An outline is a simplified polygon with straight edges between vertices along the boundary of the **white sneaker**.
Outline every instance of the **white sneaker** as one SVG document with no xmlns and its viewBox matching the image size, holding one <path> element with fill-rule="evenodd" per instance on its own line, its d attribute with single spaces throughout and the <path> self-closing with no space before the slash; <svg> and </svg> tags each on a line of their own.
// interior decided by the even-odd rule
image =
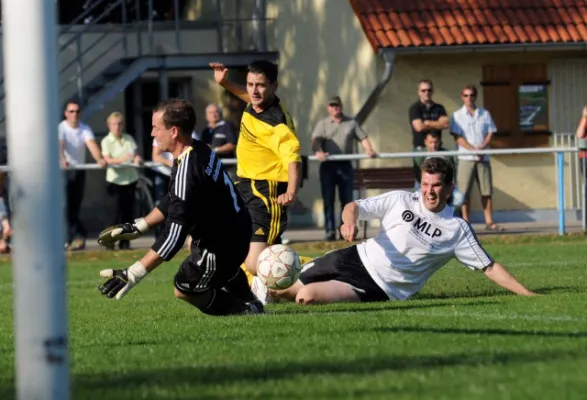
<svg viewBox="0 0 587 400">
<path fill-rule="evenodd" d="M 268 290 L 267 286 L 256 276 L 252 279 L 251 290 L 257 298 L 265 307 L 270 301 L 269 288 Z"/>
</svg>

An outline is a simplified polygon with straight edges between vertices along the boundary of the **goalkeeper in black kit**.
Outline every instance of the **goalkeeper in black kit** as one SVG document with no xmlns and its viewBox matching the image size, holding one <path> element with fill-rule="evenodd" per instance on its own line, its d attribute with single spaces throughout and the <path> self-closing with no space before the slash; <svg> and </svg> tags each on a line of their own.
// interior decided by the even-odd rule
<svg viewBox="0 0 587 400">
<path fill-rule="evenodd" d="M 105 269 L 100 272 L 101 277 L 107 278 L 99 287 L 100 292 L 109 298 L 121 299 L 149 273 L 165 261 L 170 261 L 181 248 L 188 234 L 193 238 L 191 253 L 183 262 L 174 278 L 175 296 L 193 305 L 206 314 L 213 315 L 255 314 L 263 312 L 263 307 L 250 290 L 245 273 L 240 267 L 247 255 L 252 234 L 251 218 L 232 182 L 216 154 L 206 145 L 198 141 L 192 142 L 191 134 L 196 122 L 194 109 L 187 101 L 180 99 L 170 99 L 161 103 L 154 109 L 152 119 L 152 134 L 161 150 L 172 152 L 174 159 L 168 193 L 148 215 L 131 222 L 110 227 L 101 232 L 98 241 L 103 246 L 108 246 L 119 240 L 132 240 L 142 235 L 160 223 L 164 223 L 164 231 L 144 257 L 126 269 L 120 270 Z"/>
</svg>

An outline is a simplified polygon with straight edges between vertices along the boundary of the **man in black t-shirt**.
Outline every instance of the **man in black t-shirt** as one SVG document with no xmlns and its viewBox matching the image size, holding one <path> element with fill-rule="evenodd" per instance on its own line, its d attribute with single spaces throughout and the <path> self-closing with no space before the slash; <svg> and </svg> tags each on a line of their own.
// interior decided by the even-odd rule
<svg viewBox="0 0 587 400">
<path fill-rule="evenodd" d="M 202 131 L 200 135 L 200 140 L 212 148 L 219 158 L 234 158 L 237 141 L 237 135 L 232 124 L 222 118 L 222 111 L 220 107 L 214 104 L 209 104 L 206 108 L 206 117 L 207 125 Z M 233 180 L 236 176 L 236 165 L 225 165 L 225 168 Z"/>
<path fill-rule="evenodd" d="M 418 89 L 419 100 L 412 104 L 409 110 L 409 119 L 412 131 L 413 147 L 413 151 L 420 151 L 425 148 L 425 137 L 428 132 L 432 132 L 441 139 L 442 130 L 448 128 L 449 124 L 447 113 L 443 105 L 436 103 L 432 101 L 433 90 L 433 85 L 430 80 L 424 79 L 419 82 Z M 414 159 L 414 165 L 413 169 L 416 182 L 420 184 L 420 168 Z"/>
</svg>

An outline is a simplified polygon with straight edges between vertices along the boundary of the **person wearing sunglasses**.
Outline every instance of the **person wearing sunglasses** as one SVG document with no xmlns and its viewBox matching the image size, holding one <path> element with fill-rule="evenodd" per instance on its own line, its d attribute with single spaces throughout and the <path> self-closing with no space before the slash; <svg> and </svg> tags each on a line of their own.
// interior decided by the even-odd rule
<svg viewBox="0 0 587 400">
<path fill-rule="evenodd" d="M 90 127 L 80 121 L 81 105 L 77 100 L 70 100 L 65 104 L 64 114 L 65 118 L 58 126 L 60 157 L 62 168 L 86 164 L 86 146 L 97 164 L 104 168 L 107 164 L 95 139 L 94 133 Z M 85 186 L 85 171 L 80 169 L 67 169 L 66 174 L 67 233 L 67 240 L 65 244 L 65 250 L 84 250 L 87 233 L 79 217 Z"/>
<path fill-rule="evenodd" d="M 450 131 L 456 141 L 459 151 L 470 151 L 487 149 L 496 131 L 496 127 L 489 111 L 476 105 L 477 90 L 474 85 L 469 84 L 464 87 L 461 93 L 463 106 L 452 114 L 450 126 Z M 458 159 L 458 166 L 457 177 L 458 187 L 465 193 L 465 201 L 461 207 L 462 219 L 470 221 L 469 197 L 473 184 L 476 181 L 480 191 L 486 226 L 486 230 L 497 231 L 503 231 L 503 228 L 496 224 L 493 219 L 492 204 L 492 193 L 493 189 L 490 159 L 488 155 L 460 155 Z"/>
<path fill-rule="evenodd" d="M 440 139 L 441 146 L 442 144 L 442 130 L 448 128 L 449 121 L 446 110 L 444 106 L 432 100 L 434 90 L 433 83 L 427 79 L 422 79 L 418 85 L 418 100 L 412 104 L 409 110 L 409 119 L 412 131 L 413 152 L 421 151 L 425 149 L 425 138 L 427 133 L 431 132 Z M 421 177 L 420 166 L 414 158 L 413 169 L 417 188 L 419 186 Z"/>
</svg>

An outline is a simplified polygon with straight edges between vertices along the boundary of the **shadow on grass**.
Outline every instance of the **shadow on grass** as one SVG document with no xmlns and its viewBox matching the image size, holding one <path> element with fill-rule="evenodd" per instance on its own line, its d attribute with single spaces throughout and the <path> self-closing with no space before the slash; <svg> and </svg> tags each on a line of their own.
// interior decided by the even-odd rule
<svg viewBox="0 0 587 400">
<path fill-rule="evenodd" d="M 415 300 L 452 299 L 456 300 L 463 299 L 497 297 L 516 297 L 517 295 L 508 291 L 505 291 L 498 288 L 494 290 L 480 289 L 464 292 L 451 292 L 429 293 L 428 292 L 416 294 L 413 298 Z M 584 288 L 571 286 L 545 286 L 547 287 L 530 288 L 535 292 L 541 294 L 577 293 L 581 293 L 585 291 Z"/>
<path fill-rule="evenodd" d="M 109 374 L 75 375 L 73 383 L 75 398 L 88 398 L 86 394 L 101 395 L 105 398 L 117 398 L 116 392 L 140 387 L 143 393 L 148 392 L 157 398 L 156 393 L 176 390 L 180 388 L 198 391 L 198 387 L 212 390 L 217 385 L 215 397 L 208 396 L 205 398 L 227 398 L 221 386 L 228 387 L 240 384 L 259 383 L 256 390 L 261 399 L 275 394 L 277 385 L 275 380 L 294 379 L 298 376 L 334 375 L 345 374 L 345 382 L 354 382 L 348 374 L 355 375 L 357 379 L 364 375 L 368 375 L 390 371 L 408 371 L 412 370 L 427 371 L 440 370 L 447 367 L 478 366 L 534 363 L 566 358 L 578 358 L 575 353 L 558 351 L 518 352 L 504 351 L 500 353 L 479 351 L 444 355 L 414 355 L 380 356 L 349 359 L 318 360 L 303 362 L 271 362 L 262 366 L 256 365 L 195 366 L 191 367 L 155 369 L 140 371 L 127 371 Z M 334 388 L 328 398 L 338 398 L 342 393 Z M 307 398 L 308 394 L 306 389 L 300 391 L 299 398 Z M 272 380 L 271 384 L 263 385 L 263 382 Z M 383 389 L 389 394 L 389 388 Z M 374 396 L 372 391 L 368 396 Z M 170 393 L 164 398 L 170 398 Z M 324 398 L 322 391 L 320 398 Z"/>
<path fill-rule="evenodd" d="M 378 332 L 391 333 L 421 333 L 444 334 L 454 335 L 455 334 L 469 335 L 504 336 L 535 336 L 548 337 L 571 338 L 587 338 L 587 332 L 559 332 L 527 330 L 491 329 L 471 329 L 423 327 L 395 327 L 374 328 L 374 330 Z"/>
<path fill-rule="evenodd" d="M 227 399 L 227 394 L 223 390 L 235 385 L 256 384 L 256 394 L 264 398 L 276 395 L 277 380 L 290 380 L 299 377 L 315 377 L 319 375 L 329 376 L 345 374 L 344 382 L 353 382 L 352 375 L 358 380 L 365 375 L 389 372 L 417 371 L 428 372 L 451 367 L 505 365 L 553 361 L 560 359 L 579 359 L 585 357 L 577 352 L 556 350 L 548 351 L 516 352 L 505 350 L 501 352 L 482 351 L 440 355 L 385 355 L 370 357 L 326 360 L 322 359 L 300 362 L 273 361 L 262 365 L 210 365 L 158 368 L 138 367 L 134 370 L 115 371 L 107 373 L 75 374 L 73 378 L 73 398 L 126 398 L 133 393 L 143 396 L 148 393 L 147 398 L 171 398 L 179 390 L 188 390 L 192 394 L 204 389 L 209 392 L 216 392 L 197 398 L 218 399 Z M 436 333 L 488 333 L 485 331 L 424 328 L 418 331 L 428 331 Z M 4 381 L 0 391 L 0 399 L 14 399 L 14 386 Z M 319 398 L 338 398 L 347 386 L 343 383 L 339 390 L 333 389 L 330 394 L 321 393 Z M 400 328 L 387 330 L 388 332 L 418 330 L 417 328 Z M 520 332 L 493 330 L 494 334 L 520 334 Z M 307 398 L 308 394 L 306 389 L 300 391 L 298 398 Z M 385 394 L 371 392 L 366 397 Z M 535 332 L 522 332 L 521 334 L 535 335 Z M 391 388 L 383 388 L 388 395 Z M 262 385 L 267 381 L 273 381 L 269 384 Z M 194 365 L 201 360 L 193 360 Z"/>
<path fill-rule="evenodd" d="M 326 314 L 349 313 L 377 312 L 380 311 L 401 311 L 406 310 L 458 306 L 480 306 L 499 303 L 497 301 L 481 299 L 471 301 L 460 302 L 441 301 L 430 303 L 424 303 L 410 300 L 406 301 L 393 301 L 374 303 L 341 303 L 334 305 L 315 305 L 299 306 L 289 303 L 287 309 L 269 309 L 270 315 L 305 314 Z"/>
<path fill-rule="evenodd" d="M 571 293 L 584 293 L 586 288 L 571 286 L 546 286 L 548 287 L 537 288 L 532 291 L 541 294 L 550 294 Z"/>
</svg>

